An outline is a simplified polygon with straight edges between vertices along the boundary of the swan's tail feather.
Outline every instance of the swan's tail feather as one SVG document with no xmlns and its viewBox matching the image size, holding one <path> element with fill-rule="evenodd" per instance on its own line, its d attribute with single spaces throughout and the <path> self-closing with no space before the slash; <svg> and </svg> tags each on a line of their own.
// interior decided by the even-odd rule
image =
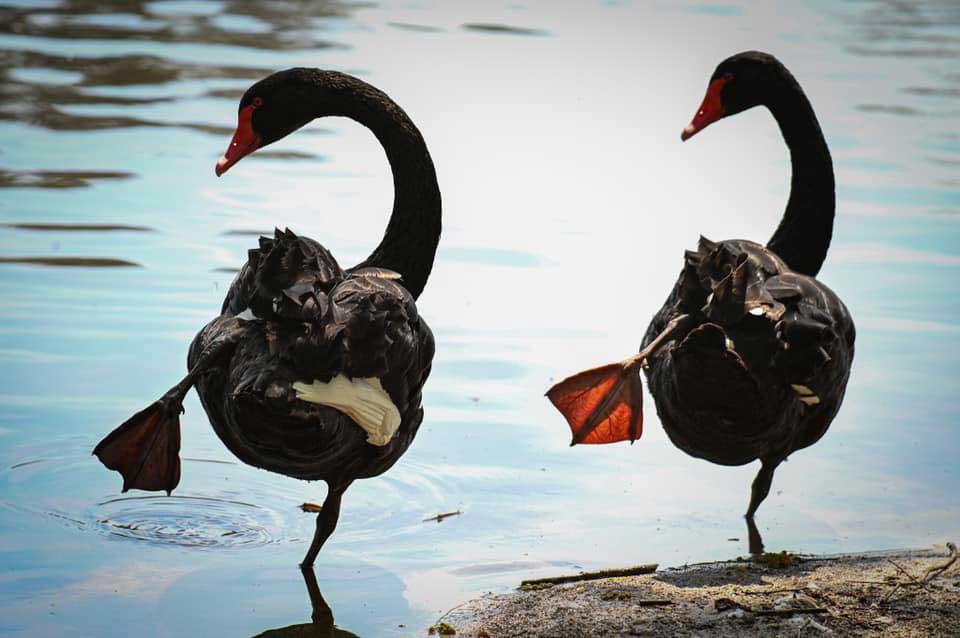
<svg viewBox="0 0 960 638">
<path fill-rule="evenodd" d="M 341 374 L 334 377 L 328 383 L 317 379 L 309 383 L 297 382 L 292 385 L 299 399 L 313 403 L 330 406 L 348 415 L 368 434 L 367 441 L 373 445 L 383 446 L 388 444 L 401 424 L 401 414 L 377 378 L 357 378 L 349 379 Z"/>
<path fill-rule="evenodd" d="M 178 403 L 161 399 L 131 417 L 105 437 L 96 447 L 93 452 L 106 467 L 119 472 L 123 478 L 123 492 L 133 489 L 156 491 L 163 490 L 169 493 L 178 486 L 180 478 L 180 429 L 179 414 L 182 408 Z"/>
</svg>

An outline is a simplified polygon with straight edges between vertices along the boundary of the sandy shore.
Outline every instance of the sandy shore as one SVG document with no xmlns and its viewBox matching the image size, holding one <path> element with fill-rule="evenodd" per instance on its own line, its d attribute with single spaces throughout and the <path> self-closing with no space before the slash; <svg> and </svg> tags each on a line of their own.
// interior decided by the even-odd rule
<svg viewBox="0 0 960 638">
<path fill-rule="evenodd" d="M 448 614 L 434 631 L 437 635 L 455 630 L 457 636 L 503 638 L 546 638 L 615 636 L 752 637 L 788 636 L 793 637 L 960 637 L 960 563 L 954 550 L 939 546 L 931 551 L 892 552 L 834 557 L 800 557 L 767 555 L 766 564 L 748 560 L 693 565 L 637 576 L 609 578 L 549 586 L 541 589 L 480 597 Z"/>
</svg>

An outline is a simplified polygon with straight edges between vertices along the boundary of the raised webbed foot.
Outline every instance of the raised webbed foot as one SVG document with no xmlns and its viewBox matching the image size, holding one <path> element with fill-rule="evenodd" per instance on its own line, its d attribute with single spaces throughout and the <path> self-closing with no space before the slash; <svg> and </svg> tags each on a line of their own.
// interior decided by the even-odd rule
<svg viewBox="0 0 960 638">
<path fill-rule="evenodd" d="M 633 441 L 639 438 L 642 432 L 642 390 L 638 362 L 610 364 L 579 373 L 556 384 L 546 394 L 553 404 L 565 417 L 572 430 L 572 444 L 603 444 L 626 440 Z"/>
<path fill-rule="evenodd" d="M 164 490 L 169 494 L 178 485 L 180 478 L 180 428 L 179 415 L 183 413 L 183 395 L 177 386 L 145 409 L 135 414 L 105 437 L 96 447 L 93 452 L 105 466 L 120 473 L 123 478 L 122 492 L 132 489 L 153 490 Z"/>
</svg>

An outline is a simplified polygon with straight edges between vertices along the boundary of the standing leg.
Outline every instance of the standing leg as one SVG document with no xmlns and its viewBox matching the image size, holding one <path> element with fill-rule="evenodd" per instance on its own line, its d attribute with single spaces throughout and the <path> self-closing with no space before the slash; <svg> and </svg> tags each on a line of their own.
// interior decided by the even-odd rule
<svg viewBox="0 0 960 638">
<path fill-rule="evenodd" d="M 761 468 L 754 480 L 752 485 L 750 502 L 745 516 L 748 528 L 749 547 L 751 554 L 758 554 L 763 552 L 763 542 L 754 520 L 754 515 L 759 506 L 769 494 L 775 469 L 783 459 L 779 457 L 761 459 Z"/>
<path fill-rule="evenodd" d="M 759 506 L 765 499 L 769 493 L 775 469 L 781 461 L 780 457 L 773 459 L 761 459 L 761 468 L 754 480 L 752 485 L 751 498 L 745 517 L 751 520 Z"/>
<path fill-rule="evenodd" d="M 760 533 L 752 517 L 747 517 L 746 521 L 748 533 L 748 541 L 749 553 L 754 556 L 763 554 L 764 550 L 764 544 Z"/>
<path fill-rule="evenodd" d="M 314 563 L 316 557 L 325 542 L 335 529 L 339 517 L 342 495 L 349 486 L 350 482 L 338 485 L 328 485 L 328 493 L 317 516 L 315 534 L 301 567 L 311 567 Z"/>
</svg>

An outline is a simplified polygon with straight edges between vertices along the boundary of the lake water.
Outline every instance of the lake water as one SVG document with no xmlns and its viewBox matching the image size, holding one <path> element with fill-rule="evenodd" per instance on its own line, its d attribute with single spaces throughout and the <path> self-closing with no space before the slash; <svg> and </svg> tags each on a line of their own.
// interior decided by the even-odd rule
<svg viewBox="0 0 960 638">
<path fill-rule="evenodd" d="M 120 479 L 89 454 L 99 438 L 182 377 L 189 340 L 215 312 L 257 232 L 285 226 L 324 242 L 344 265 L 357 262 L 379 241 L 393 197 L 388 165 L 372 134 L 347 120 L 321 121 L 242 162 L 220 180 L 212 171 L 235 125 L 237 99 L 250 83 L 274 70 L 299 65 L 347 70 L 385 89 L 422 129 L 437 165 L 444 201 L 444 234 L 431 281 L 418 305 L 438 337 L 435 367 L 425 393 L 425 423 L 409 453 L 385 476 L 355 484 L 346 495 L 340 526 L 317 561 L 316 579 L 339 627 L 362 636 L 420 635 L 443 611 L 486 590 L 507 590 L 526 577 L 651 562 L 667 566 L 746 554 L 743 513 L 756 467 L 724 468 L 688 457 L 668 443 L 648 398 L 645 434 L 636 445 L 568 448 L 569 430 L 542 394 L 558 377 L 632 354 L 697 237 L 767 239 L 776 225 L 790 187 L 788 155 L 771 116 L 759 108 L 718 124 L 684 145 L 679 140 L 718 61 L 740 49 L 764 49 L 778 55 L 802 82 L 819 116 L 837 165 L 838 209 L 834 243 L 821 277 L 845 299 L 858 324 L 857 357 L 844 407 L 824 440 L 782 465 L 757 519 L 769 550 L 835 552 L 925 546 L 959 538 L 960 387 L 960 7 L 956 3 L 818 2 L 809 3 L 535 2 L 326 3 L 193 1 L 101 3 L 65 0 L 12 3 L 0 10 L 0 296 L 0 634 L 17 636 L 143 636 L 246 636 L 310 621 L 310 599 L 297 565 L 313 531 L 313 518 L 296 509 L 301 501 L 322 499 L 324 489 L 239 464 L 216 438 L 192 393 L 183 418 L 183 480 L 173 497 L 119 492 Z M 437 523 L 422 519 L 459 508 L 463 514 Z"/>
</svg>

